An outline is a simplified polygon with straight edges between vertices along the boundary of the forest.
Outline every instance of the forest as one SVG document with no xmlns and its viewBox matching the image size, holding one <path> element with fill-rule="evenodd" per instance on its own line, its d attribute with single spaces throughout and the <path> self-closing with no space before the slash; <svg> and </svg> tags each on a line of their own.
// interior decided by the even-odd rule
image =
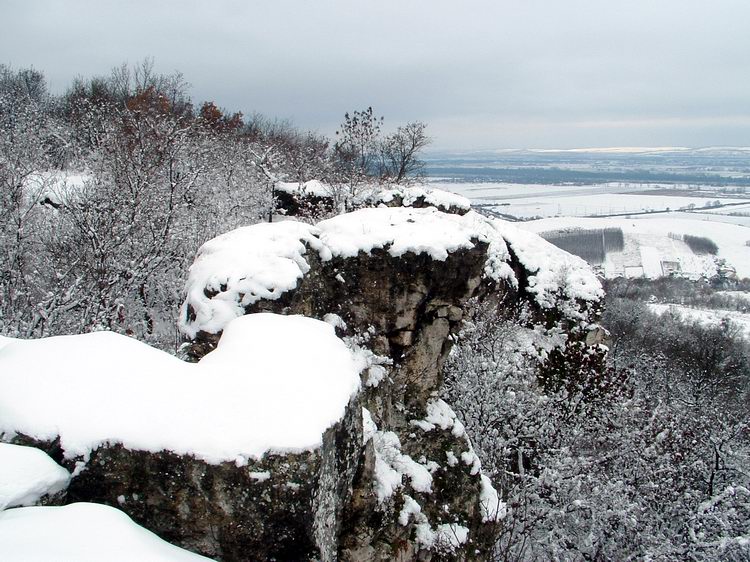
<svg viewBox="0 0 750 562">
<path fill-rule="evenodd" d="M 486 471 L 501 491 L 509 507 L 492 560 L 748 560 L 750 509 L 750 345 L 737 326 L 728 320 L 712 327 L 669 313 L 658 317 L 646 304 L 653 301 L 681 302 L 719 308 L 746 309 L 746 301 L 730 297 L 708 282 L 666 278 L 654 281 L 616 279 L 608 281 L 602 325 L 608 329 L 609 355 L 602 371 L 582 360 L 574 363 L 585 368 L 574 369 L 534 346 L 534 334 L 485 303 L 475 302 L 471 321 L 467 323 L 449 360 L 445 395 L 467 426 Z M 554 384 L 561 379 L 573 384 Z"/>
<path fill-rule="evenodd" d="M 166 75 L 155 72 L 151 59 L 137 65 L 116 67 L 108 77 L 77 78 L 62 96 L 51 94 L 41 71 L 0 67 L 0 334 L 29 338 L 105 329 L 131 335 L 156 346 L 171 350 L 179 337 L 174 327 L 186 271 L 201 243 L 238 226 L 272 220 L 276 210 L 275 190 L 279 183 L 323 180 L 335 205 L 310 220 L 352 207 L 353 199 L 381 184 L 408 182 L 423 173 L 419 154 L 429 142 L 424 123 L 410 122 L 385 135 L 383 120 L 370 108 L 345 114 L 334 139 L 298 129 L 290 122 L 222 110 L 210 101 L 194 104 L 181 73 Z"/>
</svg>

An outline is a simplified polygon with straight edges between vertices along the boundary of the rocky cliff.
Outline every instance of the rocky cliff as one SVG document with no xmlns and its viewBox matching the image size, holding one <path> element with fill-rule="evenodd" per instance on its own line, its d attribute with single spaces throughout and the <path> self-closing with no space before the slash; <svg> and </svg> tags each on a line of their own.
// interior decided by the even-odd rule
<svg viewBox="0 0 750 562">
<path fill-rule="evenodd" d="M 111 435 L 83 452 L 65 447 L 66 435 L 51 435 L 31 422 L 20 428 L 17 419 L 0 419 L 4 439 L 38 445 L 74 472 L 66 501 L 94 501 L 120 507 L 135 520 L 175 544 L 223 560 L 486 560 L 505 509 L 449 404 L 438 398 L 442 384 L 442 365 L 461 322 L 465 303 L 472 297 L 497 298 L 498 302 L 528 301 L 540 322 L 561 327 L 582 341 L 593 326 L 602 289 L 586 265 L 536 237 L 473 213 L 447 214 L 432 208 L 367 208 L 312 225 L 292 221 L 241 228 L 204 244 L 191 268 L 180 324 L 190 342 L 183 351 L 199 368 L 217 354 L 229 355 L 226 332 L 247 315 L 299 315 L 328 323 L 350 351 L 359 379 L 356 390 L 342 393 L 329 424 L 323 426 L 318 439 L 295 448 L 266 439 L 265 449 L 249 448 L 246 454 L 212 456 L 157 440 L 145 446 Z M 279 361 L 264 371 L 252 358 L 264 351 L 252 344 L 260 335 L 241 341 L 234 335 L 232 349 L 248 348 L 249 377 L 274 378 L 286 360 L 302 352 L 299 339 L 313 337 L 305 332 L 285 333 L 283 328 L 272 335 Z M 273 432 L 270 427 L 245 427 L 252 443 Z M 309 350 L 304 360 L 325 370 L 326 357 Z M 211 385 L 211 372 L 221 381 L 222 372 L 205 371 L 201 384 Z M 191 416 L 207 416 L 197 402 Z M 297 392 L 289 399 L 305 402 L 305 392 Z M 321 382 L 337 392 L 338 382 Z M 294 423 L 309 424 L 304 415 Z M 262 394 L 262 384 L 250 390 Z"/>
</svg>

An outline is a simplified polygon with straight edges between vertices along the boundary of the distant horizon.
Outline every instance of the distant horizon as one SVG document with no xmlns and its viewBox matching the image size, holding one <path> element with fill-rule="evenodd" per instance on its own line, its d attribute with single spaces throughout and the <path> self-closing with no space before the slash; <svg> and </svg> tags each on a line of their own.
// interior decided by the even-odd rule
<svg viewBox="0 0 750 562">
<path fill-rule="evenodd" d="M 2 0 L 0 17 L 6 24 L 0 39 L 1 62 L 42 70 L 54 90 L 64 89 L 74 78 L 108 74 L 113 67 L 153 56 L 158 73 L 182 72 L 195 100 L 211 100 L 223 108 L 287 119 L 303 129 L 331 136 L 346 112 L 372 107 L 389 128 L 411 121 L 425 122 L 437 150 L 486 150 L 495 147 L 544 147 L 745 146 L 750 145 L 750 74 L 748 70 L 750 3 L 745 0 L 662 0 L 634 0 L 626 4 L 588 0 L 516 2 L 425 0 L 352 3 L 346 0 L 295 1 L 217 0 L 209 5 L 197 0 L 130 1 L 98 0 Z"/>
<path fill-rule="evenodd" d="M 495 153 L 499 154 L 517 152 L 532 152 L 542 154 L 567 153 L 572 154 L 580 153 L 625 154 L 652 154 L 676 152 L 707 151 L 733 151 L 750 152 L 750 146 L 718 145 L 710 146 L 595 146 L 570 148 L 554 147 L 508 147 L 468 149 L 459 147 L 449 148 L 429 148 L 424 152 L 428 154 L 439 153 L 473 154 L 484 153 Z"/>
</svg>

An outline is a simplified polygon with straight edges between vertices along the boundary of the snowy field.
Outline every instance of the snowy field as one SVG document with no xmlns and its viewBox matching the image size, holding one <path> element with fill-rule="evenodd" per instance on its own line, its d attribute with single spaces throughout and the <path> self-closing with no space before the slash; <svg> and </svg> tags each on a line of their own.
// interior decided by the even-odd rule
<svg viewBox="0 0 750 562">
<path fill-rule="evenodd" d="M 621 228 L 624 235 L 623 251 L 610 252 L 601 267 L 606 277 L 658 277 L 676 272 L 693 279 L 715 275 L 719 271 L 716 259 L 710 255 L 696 255 L 679 237 L 683 235 L 707 237 L 719 246 L 718 258 L 734 269 L 740 278 L 750 276 L 750 202 L 747 195 L 721 193 L 719 188 L 710 186 L 688 186 L 618 182 L 584 185 L 557 185 L 490 182 L 452 182 L 442 178 L 432 178 L 430 187 L 452 191 L 468 198 L 476 208 L 510 219 L 517 218 L 519 227 L 538 233 L 575 229 Z"/>
<path fill-rule="evenodd" d="M 547 194 L 516 198 L 504 201 L 496 206 L 494 210 L 522 219 L 564 216 L 601 216 L 617 214 L 640 213 L 657 211 L 686 210 L 693 208 L 710 208 L 718 198 L 657 195 L 605 193 L 600 193 L 592 190 L 589 194 L 554 196 Z M 724 203 L 732 203 L 741 201 L 736 199 L 720 199 Z"/>
<path fill-rule="evenodd" d="M 429 182 L 431 187 L 456 192 L 468 198 L 475 204 L 523 220 L 563 216 L 601 216 L 617 214 L 642 213 L 658 211 L 693 210 L 725 211 L 720 214 L 740 213 L 742 209 L 749 213 L 750 200 L 742 195 L 728 196 L 709 186 L 702 186 L 700 190 L 690 189 L 686 186 L 672 186 L 657 184 L 641 184 L 617 182 L 587 185 L 561 185 L 521 184 L 494 182 L 478 183 L 461 183 L 437 180 Z M 718 204 L 723 205 L 747 202 L 748 206 L 713 208 Z"/>
<path fill-rule="evenodd" d="M 625 243 L 622 251 L 608 253 L 603 268 L 606 277 L 648 277 L 653 278 L 668 274 L 678 268 L 683 275 L 692 278 L 717 274 L 717 267 L 712 255 L 695 255 L 686 244 L 674 237 L 686 234 L 710 238 L 719 248 L 718 257 L 735 269 L 739 278 L 750 277 L 750 228 L 733 224 L 717 223 L 692 219 L 674 218 L 670 215 L 644 215 L 633 218 L 588 218 L 568 217 L 552 218 L 516 223 L 519 227 L 538 233 L 570 229 L 622 228 Z"/>
<path fill-rule="evenodd" d="M 750 227 L 750 214 L 743 216 L 741 211 L 734 207 L 728 207 L 723 209 L 699 210 L 687 212 L 681 211 L 666 213 L 639 215 L 634 218 L 652 218 L 661 220 L 666 218 L 673 219 L 685 219 L 695 221 L 703 221 L 707 223 L 703 228 L 710 229 L 714 227 L 709 223 L 722 223 Z"/>
</svg>

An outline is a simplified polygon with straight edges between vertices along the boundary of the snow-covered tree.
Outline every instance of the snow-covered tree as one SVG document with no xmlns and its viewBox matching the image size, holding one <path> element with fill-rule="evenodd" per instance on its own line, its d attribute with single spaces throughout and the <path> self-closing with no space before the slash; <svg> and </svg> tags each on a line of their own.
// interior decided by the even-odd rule
<svg viewBox="0 0 750 562">
<path fill-rule="evenodd" d="M 466 425 L 485 469 L 502 493 L 509 510 L 497 539 L 495 560 L 746 560 L 750 554 L 748 504 L 750 453 L 748 395 L 750 384 L 747 367 L 726 357 L 747 354 L 747 345 L 727 332 L 703 331 L 702 342 L 687 338 L 693 354 L 707 359 L 696 373 L 697 366 L 679 359 L 687 350 L 673 347 L 669 338 L 651 340 L 657 321 L 640 308 L 626 303 L 612 303 L 606 318 L 615 339 L 609 374 L 614 385 L 550 386 L 543 376 L 550 349 L 563 344 L 540 331 L 519 327 L 519 317 L 509 319 L 494 305 L 478 302 L 448 361 L 447 396 Z M 684 324 L 669 326 L 676 336 L 702 328 Z M 721 384 L 706 384 L 710 378 L 722 379 Z M 592 392 L 600 392 L 599 399 L 592 400 Z M 708 362 L 709 349 L 716 353 Z"/>
</svg>

